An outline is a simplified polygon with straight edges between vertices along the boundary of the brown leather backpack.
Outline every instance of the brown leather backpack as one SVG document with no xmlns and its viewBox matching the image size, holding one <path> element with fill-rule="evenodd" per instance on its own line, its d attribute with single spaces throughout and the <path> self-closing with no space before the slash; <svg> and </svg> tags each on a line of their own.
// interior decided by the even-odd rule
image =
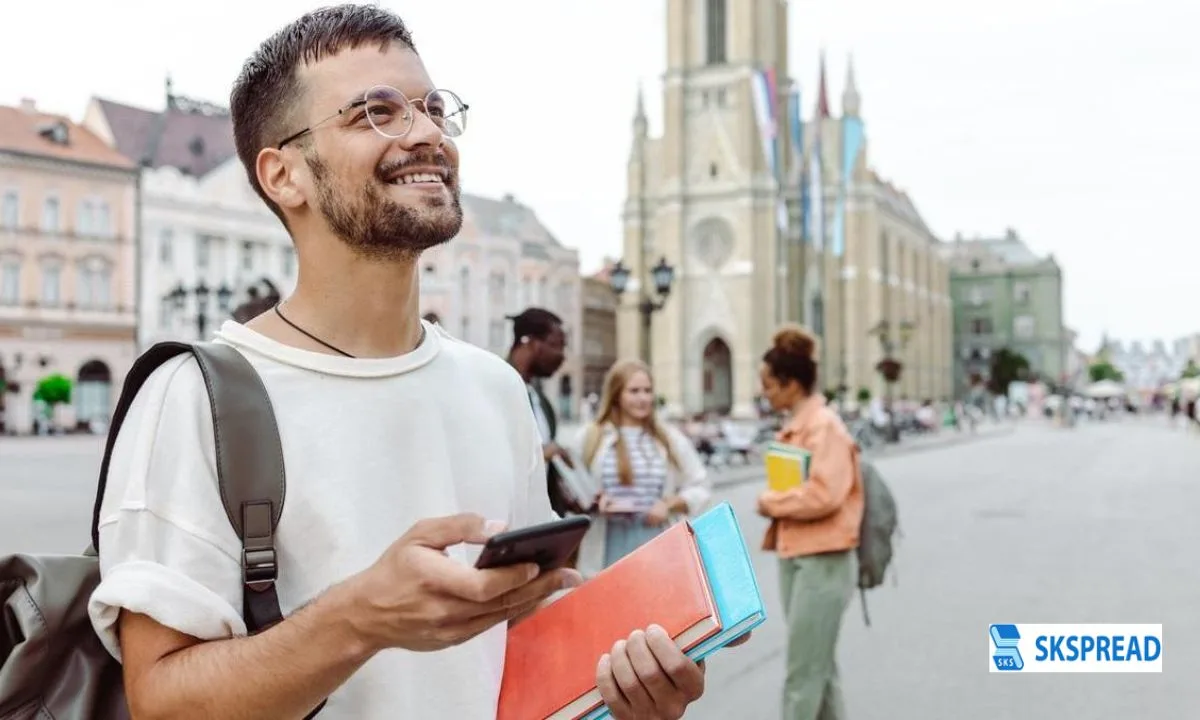
<svg viewBox="0 0 1200 720">
<path fill-rule="evenodd" d="M 213 417 L 220 493 L 230 521 L 243 543 L 244 617 L 251 634 L 265 629 L 282 620 L 275 584 L 278 572 L 273 536 L 284 504 L 285 478 L 282 451 L 272 406 L 258 374 L 239 352 L 228 346 L 209 343 L 169 343 L 158 343 L 139 358 L 127 376 L 109 428 L 94 507 L 90 547 L 79 556 L 22 555 L 0 556 L 0 720 L 125 720 L 129 718 L 120 665 L 102 645 L 91 624 L 87 608 L 90 597 L 100 580 L 98 523 L 111 456 L 118 432 L 136 393 L 152 373 L 167 360 L 188 352 L 197 360 L 207 387 Z M 325 703 L 308 715 L 313 718 Z"/>
</svg>

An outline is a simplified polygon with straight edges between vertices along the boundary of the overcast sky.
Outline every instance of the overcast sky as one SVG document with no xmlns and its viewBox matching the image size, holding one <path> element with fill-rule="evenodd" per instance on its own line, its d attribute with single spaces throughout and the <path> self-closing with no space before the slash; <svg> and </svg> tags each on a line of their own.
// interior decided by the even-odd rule
<svg viewBox="0 0 1200 720">
<path fill-rule="evenodd" d="M 924 0 L 792 0 L 791 72 L 801 83 L 808 111 L 814 101 L 819 50 L 826 48 L 834 107 L 839 108 L 847 55 L 853 52 L 873 168 L 909 193 L 937 235 L 998 235 L 1011 225 L 1038 253 L 1053 253 L 1065 269 L 1066 319 L 1090 350 L 1104 331 L 1123 339 L 1171 339 L 1200 330 L 1200 238 L 1190 210 L 1200 188 L 1200 3 L 1193 0 L 1008 0 L 1002 3 Z M 436 84 L 455 90 L 473 107 L 468 132 L 462 139 L 464 188 L 488 196 L 510 192 L 531 206 L 562 242 L 579 249 L 585 272 L 619 251 L 625 164 L 637 84 L 644 81 L 653 132 L 661 128 L 660 74 L 665 66 L 665 0 L 384 0 L 407 20 Z M 5 0 L 3 41 L 0 47 L 0 105 L 31 97 L 44 109 L 80 117 L 90 95 L 161 109 L 168 72 L 178 93 L 224 103 L 241 62 L 266 35 L 304 11 L 326 3 L 297 0 L 207 0 L 203 3 L 63 0 L 51 4 Z"/>
</svg>

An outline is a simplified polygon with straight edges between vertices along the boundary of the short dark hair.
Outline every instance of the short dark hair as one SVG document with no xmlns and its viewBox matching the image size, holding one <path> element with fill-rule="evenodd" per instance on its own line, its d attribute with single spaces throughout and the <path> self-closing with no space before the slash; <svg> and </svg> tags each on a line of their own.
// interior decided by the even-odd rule
<svg viewBox="0 0 1200 720">
<path fill-rule="evenodd" d="M 277 144 L 288 135 L 302 129 L 291 125 L 296 122 L 294 105 L 301 92 L 296 73 L 301 64 L 314 63 L 348 49 L 354 49 L 364 45 L 398 42 L 416 52 L 410 33 L 400 17 L 388 10 L 370 5 L 343 4 L 314 10 L 300 17 L 265 40 L 244 64 L 231 92 L 230 105 L 237 153 L 246 170 L 251 186 L 281 221 L 285 219 L 281 210 L 265 193 L 257 177 L 255 166 L 257 156 L 262 149 Z"/>
<path fill-rule="evenodd" d="M 797 326 L 787 325 L 778 330 L 773 339 L 772 347 L 761 358 L 776 379 L 784 383 L 795 381 L 803 388 L 805 392 L 811 394 L 817 379 L 816 340 L 812 334 Z"/>
<path fill-rule="evenodd" d="M 513 321 L 514 336 L 513 341 L 513 347 L 520 345 L 522 338 L 527 337 L 545 340 L 554 330 L 561 328 L 563 323 L 560 317 L 548 310 L 536 307 L 531 307 L 516 315 L 508 316 L 508 319 Z"/>
</svg>

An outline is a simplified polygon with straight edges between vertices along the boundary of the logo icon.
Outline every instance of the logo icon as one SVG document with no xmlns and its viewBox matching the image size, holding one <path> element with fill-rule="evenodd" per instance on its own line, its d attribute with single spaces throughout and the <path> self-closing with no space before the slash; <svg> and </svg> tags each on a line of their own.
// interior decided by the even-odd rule
<svg viewBox="0 0 1200 720">
<path fill-rule="evenodd" d="M 1024 663 L 1018 648 L 1020 634 L 1015 624 L 991 624 L 989 632 L 993 648 L 992 659 L 997 671 L 1021 671 L 1024 667 Z"/>
</svg>

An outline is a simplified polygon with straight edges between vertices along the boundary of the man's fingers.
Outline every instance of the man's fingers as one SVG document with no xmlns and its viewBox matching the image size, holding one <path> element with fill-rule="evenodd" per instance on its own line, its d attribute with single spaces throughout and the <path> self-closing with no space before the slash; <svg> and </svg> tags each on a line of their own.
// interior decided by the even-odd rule
<svg viewBox="0 0 1200 720">
<path fill-rule="evenodd" d="M 413 543 L 440 550 L 462 543 L 480 544 L 486 542 L 490 536 L 503 529 L 504 525 L 497 521 L 487 521 L 481 516 L 469 512 L 457 515 L 419 520 L 404 536 Z"/>
<path fill-rule="evenodd" d="M 496 599 L 496 605 L 500 608 L 524 607 L 532 603 L 536 605 L 556 592 L 575 587 L 582 583 L 582 577 L 577 571 L 569 569 L 561 569 L 543 574 L 527 584 L 515 589 Z"/>
</svg>

